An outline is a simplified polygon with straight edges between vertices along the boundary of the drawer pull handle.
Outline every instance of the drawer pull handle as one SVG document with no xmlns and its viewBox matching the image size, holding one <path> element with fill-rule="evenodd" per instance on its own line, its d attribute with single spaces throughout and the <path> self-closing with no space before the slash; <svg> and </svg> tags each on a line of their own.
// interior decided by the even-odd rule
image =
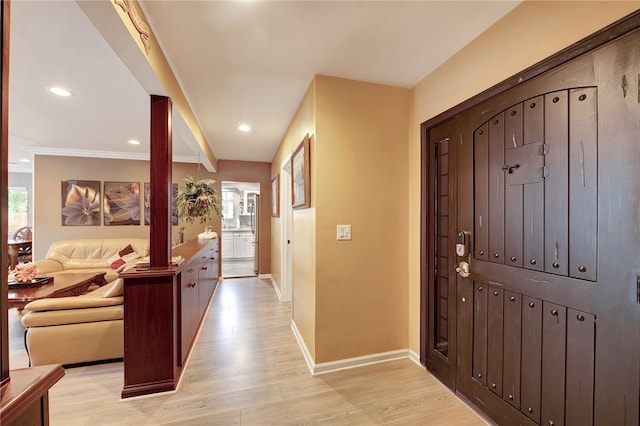
<svg viewBox="0 0 640 426">
<path fill-rule="evenodd" d="M 204 266 L 200 269 L 205 271 L 209 268 L 207 266 Z"/>
<path fill-rule="evenodd" d="M 193 288 L 197 285 L 196 284 L 195 282 L 192 282 L 188 284 L 188 287 Z"/>
</svg>

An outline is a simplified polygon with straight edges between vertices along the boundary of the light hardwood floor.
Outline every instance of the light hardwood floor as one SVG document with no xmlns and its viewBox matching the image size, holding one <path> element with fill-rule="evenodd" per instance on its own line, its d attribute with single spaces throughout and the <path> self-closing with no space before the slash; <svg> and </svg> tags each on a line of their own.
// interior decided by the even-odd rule
<svg viewBox="0 0 640 426">
<path fill-rule="evenodd" d="M 312 377 L 309 372 L 290 328 L 290 305 L 278 301 L 270 284 L 255 278 L 223 280 L 215 295 L 177 392 L 138 399 L 120 400 L 123 369 L 122 362 L 67 369 L 65 377 L 53 387 L 50 393 L 51 425 L 243 425 L 325 424 L 338 425 L 486 425 L 484 421 L 431 375 L 408 359 L 379 364 Z M 22 346 L 22 330 L 13 309 L 10 315 L 11 368 L 26 366 L 26 354 Z"/>
<path fill-rule="evenodd" d="M 224 259 L 222 261 L 222 276 L 226 278 L 229 277 L 244 277 L 256 275 L 254 271 L 254 259 L 248 260 Z"/>
</svg>

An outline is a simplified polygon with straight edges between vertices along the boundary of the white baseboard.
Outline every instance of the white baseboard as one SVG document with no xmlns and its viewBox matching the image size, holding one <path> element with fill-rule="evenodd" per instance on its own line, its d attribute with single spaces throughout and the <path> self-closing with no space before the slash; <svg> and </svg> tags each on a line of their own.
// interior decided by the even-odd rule
<svg viewBox="0 0 640 426">
<path fill-rule="evenodd" d="M 312 357 L 294 321 L 292 319 L 291 324 L 291 328 L 298 344 L 300 348 L 311 375 L 314 375 L 314 369 L 315 365 Z"/>
<path fill-rule="evenodd" d="M 270 274 L 258 274 L 258 279 L 272 280 L 272 275 Z"/>
<path fill-rule="evenodd" d="M 320 375 L 353 368 L 401 359 L 412 358 L 411 351 L 405 349 L 374 354 L 335 361 L 317 364 L 316 365 L 294 321 L 292 319 L 291 327 L 297 342 L 300 348 L 306 363 L 312 376 Z"/>
<path fill-rule="evenodd" d="M 282 302 L 283 300 L 282 294 L 278 285 L 277 284 L 277 283 L 272 275 L 269 275 L 272 286 L 278 298 L 278 300 Z"/>
<path fill-rule="evenodd" d="M 426 370 L 425 366 L 421 364 L 420 359 L 420 355 L 414 351 L 413 350 L 409 350 L 409 359 L 412 361 L 421 368 Z"/>
<path fill-rule="evenodd" d="M 401 359 L 405 359 L 409 357 L 409 349 L 401 349 L 403 350 L 398 350 L 380 353 L 334 361 L 324 363 L 316 364 L 313 371 L 312 375 L 320 375 L 353 368 Z"/>
</svg>

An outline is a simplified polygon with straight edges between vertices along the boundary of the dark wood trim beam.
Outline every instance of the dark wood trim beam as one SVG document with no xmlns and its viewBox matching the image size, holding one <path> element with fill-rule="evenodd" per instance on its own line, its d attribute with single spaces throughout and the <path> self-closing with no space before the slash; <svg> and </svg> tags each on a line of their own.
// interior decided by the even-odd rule
<svg viewBox="0 0 640 426">
<path fill-rule="evenodd" d="M 172 174 L 172 102 L 168 97 L 151 95 L 150 176 L 151 189 L 150 193 L 152 202 L 150 216 L 150 268 L 167 268 L 171 257 L 171 222 L 170 215 L 172 202 L 171 198 Z"/>
</svg>

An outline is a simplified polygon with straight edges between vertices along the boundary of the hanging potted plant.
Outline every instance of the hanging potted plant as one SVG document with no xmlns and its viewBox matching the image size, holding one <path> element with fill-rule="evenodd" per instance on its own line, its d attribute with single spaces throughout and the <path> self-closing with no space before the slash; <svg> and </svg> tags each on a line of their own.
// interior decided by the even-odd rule
<svg viewBox="0 0 640 426">
<path fill-rule="evenodd" d="M 201 224 L 208 222 L 213 218 L 213 214 L 222 217 L 222 212 L 221 201 L 218 194 L 214 188 L 215 180 L 209 179 L 196 180 L 191 176 L 185 177 L 185 185 L 179 186 L 176 197 L 176 204 L 179 218 L 189 223 L 193 223 L 197 217 Z"/>
</svg>

